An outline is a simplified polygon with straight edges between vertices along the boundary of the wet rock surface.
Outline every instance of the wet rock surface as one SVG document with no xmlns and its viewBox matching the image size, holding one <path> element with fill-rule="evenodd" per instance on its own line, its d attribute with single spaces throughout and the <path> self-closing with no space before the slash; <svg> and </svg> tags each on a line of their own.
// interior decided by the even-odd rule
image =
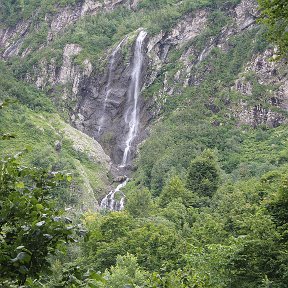
<svg viewBox="0 0 288 288">
<path fill-rule="evenodd" d="M 110 156 L 115 167 L 111 170 L 113 175 L 124 175 L 126 170 L 118 166 L 122 163 L 128 129 L 125 115 L 132 103 L 129 99 L 129 89 L 132 77 L 134 51 L 137 36 L 140 31 L 135 31 L 124 38 L 107 52 L 104 67 L 97 67 L 90 59 L 84 59 L 79 65 L 72 60 L 83 51 L 81 45 L 69 43 L 63 48 L 62 61 L 60 66 L 56 59 L 42 59 L 33 67 L 34 71 L 26 75 L 26 80 L 35 84 L 40 90 L 51 86 L 51 90 L 60 89 L 63 102 L 70 106 L 70 120 L 73 126 L 96 140 L 100 143 L 106 153 Z M 209 63 L 202 74 L 194 71 L 209 56 L 214 47 L 226 53 L 231 49 L 229 42 L 230 38 L 244 31 L 255 27 L 255 20 L 258 14 L 256 1 L 243 0 L 238 4 L 224 11 L 233 21 L 226 26 L 215 36 L 209 38 L 201 51 L 189 44 L 207 28 L 209 16 L 209 10 L 201 9 L 188 14 L 179 19 L 178 23 L 167 32 L 161 32 L 153 36 L 148 35 L 143 44 L 144 56 L 139 85 L 140 93 L 138 106 L 139 114 L 139 124 L 137 134 L 131 146 L 131 156 L 126 166 L 127 170 L 134 170 L 130 162 L 137 154 L 137 147 L 149 134 L 149 126 L 153 118 L 157 118 L 168 98 L 177 96 L 186 86 L 198 86 L 210 71 Z M 247 66 L 243 74 L 239 76 L 231 90 L 239 92 L 240 98 L 238 103 L 230 106 L 231 114 L 238 119 L 239 124 L 246 124 L 254 127 L 258 125 L 265 124 L 274 127 L 282 123 L 285 119 L 280 114 L 258 103 L 251 107 L 244 98 L 253 94 L 253 83 L 247 81 L 245 73 L 255 72 L 258 84 L 270 84 L 279 87 L 268 96 L 270 104 L 281 109 L 288 109 L 288 89 L 287 76 L 281 69 L 281 64 L 276 64 L 268 59 L 274 56 L 273 48 L 255 56 Z M 48 42 L 53 40 L 54 35 L 61 33 L 72 23 L 87 15 L 94 15 L 102 11 L 111 11 L 120 5 L 134 9 L 139 1 L 117 0 L 96 1 L 86 0 L 72 7 L 66 7 L 52 15 L 46 15 L 45 20 L 49 25 Z M 4 47 L 2 56 L 7 58 L 17 54 L 20 50 L 21 43 L 28 33 L 31 22 L 19 22 L 15 27 L 0 30 L 0 45 Z M 168 63 L 170 54 L 173 49 L 177 49 L 182 52 L 179 61 L 179 68 L 170 76 L 163 68 Z M 157 81 L 161 81 L 160 89 L 154 94 L 144 97 L 146 90 Z M 212 102 L 207 104 L 207 108 L 216 113 L 218 108 Z M 29 47 L 25 54 L 29 53 Z"/>
</svg>

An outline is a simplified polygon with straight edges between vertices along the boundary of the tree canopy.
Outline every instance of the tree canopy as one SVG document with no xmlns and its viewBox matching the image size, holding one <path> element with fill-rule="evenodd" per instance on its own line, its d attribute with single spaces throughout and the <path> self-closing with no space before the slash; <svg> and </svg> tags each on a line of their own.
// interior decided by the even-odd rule
<svg viewBox="0 0 288 288">
<path fill-rule="evenodd" d="M 276 44 L 279 50 L 279 56 L 284 58 L 288 56 L 288 2 L 285 0 L 258 0 L 260 8 L 261 13 L 261 17 L 260 21 L 266 25 L 268 29 L 268 37 L 272 42 Z"/>
</svg>

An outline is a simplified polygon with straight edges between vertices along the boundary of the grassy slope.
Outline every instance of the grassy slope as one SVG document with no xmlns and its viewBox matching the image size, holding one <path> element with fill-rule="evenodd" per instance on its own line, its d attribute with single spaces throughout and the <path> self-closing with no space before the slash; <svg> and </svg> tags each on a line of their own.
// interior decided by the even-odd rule
<svg viewBox="0 0 288 288">
<path fill-rule="evenodd" d="M 67 205 L 74 204 L 78 207 L 82 206 L 86 208 L 94 207 L 95 198 L 106 193 L 108 182 L 107 176 L 108 166 L 107 159 L 102 154 L 94 140 L 76 130 L 62 120 L 47 97 L 33 88 L 22 82 L 17 81 L 6 69 L 2 62 L 1 67 L 0 85 L 1 87 L 1 100 L 8 99 L 16 101 L 0 111 L 1 133 L 9 133 L 15 135 L 15 139 L 0 142 L 1 156 L 7 153 L 13 153 L 22 150 L 26 147 L 30 147 L 33 150 L 22 158 L 25 164 L 56 170 L 64 170 L 74 175 L 74 182 L 69 191 L 60 197 Z M 55 149 L 55 144 L 58 140 L 61 144 L 61 150 L 57 152 Z"/>
</svg>

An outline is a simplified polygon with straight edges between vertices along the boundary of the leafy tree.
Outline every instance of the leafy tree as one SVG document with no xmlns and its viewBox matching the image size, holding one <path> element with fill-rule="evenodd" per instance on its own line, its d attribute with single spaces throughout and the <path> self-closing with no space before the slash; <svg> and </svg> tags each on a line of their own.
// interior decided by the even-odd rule
<svg viewBox="0 0 288 288">
<path fill-rule="evenodd" d="M 145 224 L 140 227 L 134 229 L 127 234 L 127 238 L 123 242 L 126 251 L 136 256 L 140 265 L 150 271 L 158 271 L 161 267 L 170 270 L 181 262 L 181 254 L 183 253 L 185 240 L 181 238 L 177 230 L 167 221 L 157 218 L 152 221 L 147 219 Z M 156 222 L 161 221 L 160 224 Z"/>
<path fill-rule="evenodd" d="M 181 179 L 177 176 L 173 176 L 169 181 L 164 187 L 161 193 L 159 198 L 160 202 L 160 206 L 163 207 L 167 206 L 170 202 L 174 200 L 179 198 L 182 200 L 188 194 L 184 184 Z"/>
<path fill-rule="evenodd" d="M 276 195 L 275 195 L 274 199 L 272 199 L 268 205 L 268 208 L 273 216 L 278 227 L 280 228 L 283 235 L 283 240 L 287 241 L 288 243 L 288 178 L 285 177 L 280 184 L 279 188 Z"/>
<path fill-rule="evenodd" d="M 205 245 L 198 247 L 190 244 L 188 253 L 184 256 L 187 262 L 186 268 L 182 269 L 186 272 L 186 276 L 188 284 L 187 287 L 219 288 L 230 287 L 235 287 L 232 285 L 230 286 L 229 279 L 230 270 L 229 268 L 230 260 L 238 250 L 238 246 L 233 243 L 228 243 L 231 245 L 215 244 Z"/>
<path fill-rule="evenodd" d="M 278 46 L 280 52 L 278 52 L 280 57 L 287 57 L 288 55 L 288 2 L 285 0 L 258 0 L 261 12 L 261 17 L 260 21 L 265 24 L 268 28 L 268 38 Z"/>
<path fill-rule="evenodd" d="M 88 226 L 89 232 L 86 241 L 83 245 L 83 252 L 85 256 L 83 263 L 90 268 L 103 271 L 116 263 L 116 259 L 118 254 L 122 255 L 126 252 L 124 248 L 124 243 L 129 232 L 129 230 L 133 229 L 134 224 L 133 219 L 127 212 L 112 212 L 108 214 L 103 216 L 101 215 L 97 215 L 95 221 L 91 222 Z"/>
<path fill-rule="evenodd" d="M 151 273 L 149 278 L 147 280 L 147 287 L 159 287 L 172 288 L 176 287 L 180 288 L 199 287 L 203 287 L 201 286 L 191 286 L 189 282 L 188 277 L 189 271 L 184 271 L 180 269 L 177 269 L 179 270 L 168 272 L 163 271 Z"/>
<path fill-rule="evenodd" d="M 287 286 L 287 251 L 284 238 L 281 234 L 282 229 L 277 229 L 276 225 L 278 224 L 276 213 L 281 211 L 278 200 L 281 199 L 282 189 L 281 178 L 278 171 L 272 171 L 262 176 L 261 182 L 256 179 L 252 179 L 248 181 L 242 181 L 222 188 L 218 190 L 214 197 L 218 203 L 218 209 L 221 214 L 221 218 L 226 222 L 226 228 L 235 238 L 235 243 L 238 248 L 236 252 L 231 259 L 231 262 L 228 267 L 231 273 L 231 287 L 251 288 L 254 287 L 272 287 L 283 288 Z M 286 206 L 283 202 L 284 211 Z M 262 283 L 268 283 L 264 285 L 261 286 Z M 279 189 L 277 193 L 274 192 Z"/>
<path fill-rule="evenodd" d="M 128 253 L 124 256 L 118 256 L 117 258 L 116 265 L 111 267 L 110 270 L 106 270 L 104 274 L 105 282 L 99 282 L 99 288 L 109 288 L 132 287 L 144 287 L 146 281 L 147 275 L 146 271 L 141 270 L 137 262 L 137 258 Z"/>
<path fill-rule="evenodd" d="M 24 285 L 28 277 L 37 277 L 49 267 L 47 256 L 60 249 L 61 245 L 68 241 L 72 241 L 72 225 L 67 225 L 61 217 L 61 212 L 54 207 L 51 197 L 51 191 L 56 189 L 60 182 L 68 178 L 61 173 L 53 173 L 43 170 L 21 166 L 18 161 L 21 153 L 16 155 L 4 157 L 0 162 L 0 272 L 0 282 L 7 283 L 8 287 L 15 280 L 20 285 Z"/>
<path fill-rule="evenodd" d="M 219 171 L 213 152 L 211 150 L 207 149 L 199 156 L 192 160 L 188 170 L 187 182 L 187 186 L 190 190 L 195 192 L 202 196 L 212 196 L 216 191 L 218 187 L 220 178 Z"/>
<path fill-rule="evenodd" d="M 287 254 L 288 244 L 288 179 L 287 174 L 284 174 L 283 179 L 278 182 L 278 191 L 274 194 L 272 198 L 267 204 L 268 211 L 270 212 L 275 223 L 277 227 L 277 231 L 280 235 L 279 241 L 275 243 L 274 248 L 277 252 L 277 260 L 275 264 L 274 262 L 276 272 L 273 276 L 276 278 L 273 282 L 285 283 L 278 287 L 284 287 L 284 285 L 288 283 L 288 276 L 287 272 L 288 266 L 288 258 Z"/>
<path fill-rule="evenodd" d="M 133 216 L 136 217 L 147 217 L 149 214 L 152 208 L 152 199 L 150 191 L 146 188 L 134 192 L 134 193 L 129 195 L 128 200 L 126 206 L 127 211 Z"/>
<path fill-rule="evenodd" d="M 139 265 L 144 268 L 151 271 L 159 269 L 163 264 L 171 269 L 171 266 L 176 265 L 176 259 L 179 259 L 180 252 L 183 248 L 183 241 L 175 228 L 173 223 L 162 218 L 158 217 L 152 220 L 148 219 L 134 219 L 124 212 L 113 212 L 105 216 L 101 216 L 94 222 L 90 224 L 89 229 L 88 238 L 84 245 L 83 254 L 84 256 L 82 265 L 97 271 L 103 271 L 108 268 L 116 265 L 116 260 L 118 255 L 124 255 L 127 253 L 133 254 L 137 257 Z"/>
<path fill-rule="evenodd" d="M 174 223 L 177 225 L 177 228 L 181 229 L 187 221 L 188 219 L 187 220 L 188 217 L 186 207 L 178 200 L 180 199 L 176 199 L 172 201 L 160 212 L 165 218 Z"/>
<path fill-rule="evenodd" d="M 223 220 L 220 216 L 215 213 L 211 214 L 210 215 L 208 211 L 202 211 L 204 212 L 198 214 L 194 214 L 195 219 L 195 223 L 193 223 L 192 232 L 192 236 L 191 236 L 194 242 L 198 245 L 222 243 L 225 238 L 226 240 L 227 233 L 224 229 L 225 224 Z"/>
</svg>

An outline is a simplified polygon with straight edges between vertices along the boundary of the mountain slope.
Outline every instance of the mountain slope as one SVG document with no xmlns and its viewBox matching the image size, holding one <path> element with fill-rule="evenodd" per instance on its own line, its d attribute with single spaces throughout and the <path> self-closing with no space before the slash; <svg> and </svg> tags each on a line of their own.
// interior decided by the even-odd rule
<svg viewBox="0 0 288 288">
<path fill-rule="evenodd" d="M 48 42 L 50 28 L 43 34 L 45 41 L 44 46 L 36 41 L 35 46 L 29 42 L 29 47 L 40 51 L 36 53 L 23 54 L 20 65 L 18 56 L 12 57 L 12 68 L 18 75 L 48 92 L 61 109 L 69 113 L 71 122 L 79 129 L 100 141 L 115 162 L 119 163 L 123 149 L 123 140 L 117 131 L 123 131 L 124 122 L 117 126 L 110 121 L 109 127 L 100 137 L 95 135 L 101 116 L 101 106 L 104 101 L 108 78 L 111 55 L 121 40 L 126 39 L 115 59 L 113 70 L 112 101 L 107 113 L 106 120 L 119 118 L 118 123 L 122 121 L 121 116 L 127 93 L 127 83 L 132 64 L 132 45 L 139 27 L 148 30 L 146 65 L 143 72 L 143 98 L 141 102 L 141 131 L 135 145 L 145 137 L 144 129 L 153 117 L 157 117 L 166 102 L 168 106 L 172 99 L 169 95 L 183 94 L 185 89 L 192 87 L 202 93 L 198 87 L 203 81 L 216 82 L 209 85 L 213 91 L 217 81 L 226 82 L 216 87 L 223 93 L 233 94 L 232 91 L 241 89 L 242 78 L 259 70 L 257 62 L 245 72 L 245 68 L 254 53 L 256 61 L 266 63 L 268 52 L 264 55 L 265 43 L 255 23 L 258 14 L 256 3 L 248 1 L 232 1 L 228 3 L 222 1 L 192 4 L 187 1 L 161 1 L 157 2 L 141 1 L 137 4 L 123 1 L 106 1 L 105 4 L 96 1 L 91 12 L 93 16 L 78 13 L 87 3 L 80 2 L 77 6 L 66 6 L 78 15 L 72 22 L 64 21 L 56 15 L 67 11 L 60 6 L 56 6 L 55 11 L 50 13 L 63 31 L 57 32 L 56 38 Z M 282 121 L 280 116 L 269 109 L 259 110 L 259 114 L 269 115 L 268 119 L 254 119 L 253 110 L 262 100 L 247 101 L 244 95 L 238 103 L 229 104 L 232 115 L 239 118 L 239 122 L 248 122 L 253 126 L 255 121 L 261 123 Z M 271 76 L 274 86 L 281 85 L 281 89 L 275 91 L 276 96 L 266 95 L 267 99 L 286 97 L 285 81 Z M 220 59 L 222 67 L 214 67 L 208 64 L 207 58 L 216 57 Z M 264 85 L 261 79 L 256 79 L 259 84 L 255 90 L 272 90 Z M 222 79 L 207 78 L 212 68 L 216 75 L 221 74 Z M 220 71 L 234 57 L 234 61 L 226 71 Z M 212 97 L 208 96 L 206 105 L 215 106 Z M 2 36 L 2 43 L 7 46 L 9 42 Z M 33 30 L 26 34 L 35 39 Z M 283 99 L 274 101 L 276 108 Z M 255 38 L 256 43 L 250 42 L 250 38 Z M 278 68 L 266 67 L 271 71 Z M 17 28 L 10 30 L 17 34 Z M 207 91 L 206 95 L 215 93 Z M 46 16 L 45 21 L 51 21 Z M 97 5 L 103 8 L 96 9 Z M 231 89 L 235 85 L 236 89 Z"/>
<path fill-rule="evenodd" d="M 284 60 L 277 62 L 270 61 L 277 57 L 277 49 L 265 40 L 265 27 L 258 23 L 259 12 L 256 1 L 242 0 L 207 0 L 69 1 L 53 2 L 46 8 L 47 1 L 43 0 L 11 12 L 11 22 L 2 20 L 0 36 L 4 75 L 0 81 L 4 92 L 1 98 L 17 98 L 19 103 L 13 103 L 0 113 L 3 133 L 14 132 L 18 138 L 0 144 L 4 152 L 21 149 L 27 142 L 35 151 L 24 159 L 29 164 L 67 170 L 75 174 L 75 183 L 61 195 L 56 195 L 62 204 L 93 211 L 97 209 L 96 200 L 100 200 L 109 190 L 108 170 L 124 186 L 130 180 L 120 194 L 125 201 L 125 212 L 102 211 L 81 214 L 81 221 L 87 231 L 81 231 L 78 243 L 70 246 L 67 258 L 57 255 L 51 259 L 53 275 L 43 274 L 33 282 L 49 287 L 179 287 L 232 288 L 287 287 L 287 159 L 287 112 L 288 90 L 287 64 Z M 127 163 L 123 161 L 126 152 L 129 156 Z M 115 197 L 110 203 L 121 202 Z"/>
<path fill-rule="evenodd" d="M 1 141 L 1 156 L 8 153 L 14 154 L 22 150 L 27 147 L 32 150 L 22 157 L 26 165 L 31 165 L 48 169 L 52 169 L 54 172 L 63 170 L 74 175 L 74 182 L 71 186 L 71 190 L 62 195 L 58 195 L 61 205 L 69 206 L 73 205 L 79 209 L 90 210 L 95 211 L 98 207 L 98 197 L 103 194 L 109 189 L 108 172 L 110 168 L 110 160 L 101 147 L 97 142 L 64 122 L 57 113 L 53 105 L 46 96 L 39 92 L 29 85 L 15 79 L 6 69 L 1 62 L 1 78 L 0 82 L 1 90 L 1 101 L 8 99 L 11 103 L 1 111 L 1 134 L 12 134 L 15 138 L 8 141 Z"/>
</svg>

